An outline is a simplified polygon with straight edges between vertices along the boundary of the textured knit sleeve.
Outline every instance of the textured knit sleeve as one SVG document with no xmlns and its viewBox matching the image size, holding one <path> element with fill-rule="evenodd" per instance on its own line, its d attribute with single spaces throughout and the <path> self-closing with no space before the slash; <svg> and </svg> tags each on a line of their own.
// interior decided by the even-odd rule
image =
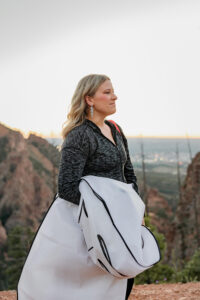
<svg viewBox="0 0 200 300">
<path fill-rule="evenodd" d="M 73 128 L 68 134 L 63 144 L 61 152 L 61 158 L 59 167 L 58 182 L 58 196 L 66 200 L 74 203 L 78 205 L 80 201 L 80 197 L 81 195 L 79 189 L 79 185 L 83 172 L 87 159 L 89 155 L 89 139 L 85 130 L 78 128 Z"/>
<path fill-rule="evenodd" d="M 124 142 L 125 149 L 127 154 L 127 160 L 124 167 L 124 174 L 127 181 L 127 183 L 133 183 L 133 187 L 135 191 L 139 194 L 137 182 L 137 178 L 134 171 L 133 166 L 131 162 L 130 156 L 129 154 L 128 143 L 126 138 L 121 127 L 117 124 L 121 132 L 122 137 Z"/>
</svg>

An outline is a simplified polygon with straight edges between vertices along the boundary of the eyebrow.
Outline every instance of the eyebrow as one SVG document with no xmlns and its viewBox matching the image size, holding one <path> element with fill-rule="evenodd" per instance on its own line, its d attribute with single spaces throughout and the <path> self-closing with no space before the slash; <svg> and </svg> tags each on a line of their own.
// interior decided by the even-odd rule
<svg viewBox="0 0 200 300">
<path fill-rule="evenodd" d="M 112 90 L 108 88 L 109 89 L 104 89 L 107 90 Z M 114 88 L 113 91 L 114 93 Z"/>
</svg>

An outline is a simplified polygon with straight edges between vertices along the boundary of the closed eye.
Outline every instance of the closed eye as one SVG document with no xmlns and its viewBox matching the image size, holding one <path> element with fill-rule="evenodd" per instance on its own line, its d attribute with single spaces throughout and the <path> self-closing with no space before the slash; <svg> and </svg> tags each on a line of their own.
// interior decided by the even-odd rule
<svg viewBox="0 0 200 300">
<path fill-rule="evenodd" d="M 106 93 L 112 91 L 109 89 L 105 91 Z M 113 92 L 114 94 L 114 89 Z"/>
</svg>

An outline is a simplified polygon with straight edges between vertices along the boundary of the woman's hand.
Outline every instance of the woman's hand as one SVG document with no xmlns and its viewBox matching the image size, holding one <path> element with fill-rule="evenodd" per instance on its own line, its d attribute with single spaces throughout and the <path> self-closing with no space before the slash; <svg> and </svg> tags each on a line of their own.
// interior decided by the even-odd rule
<svg viewBox="0 0 200 300">
<path fill-rule="evenodd" d="M 143 217 L 142 225 L 146 226 L 145 225 L 145 222 Z"/>
</svg>

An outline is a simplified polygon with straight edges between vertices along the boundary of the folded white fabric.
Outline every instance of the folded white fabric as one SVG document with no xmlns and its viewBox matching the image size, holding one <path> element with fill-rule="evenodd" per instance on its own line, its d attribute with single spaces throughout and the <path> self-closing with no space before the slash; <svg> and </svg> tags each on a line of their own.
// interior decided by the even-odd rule
<svg viewBox="0 0 200 300">
<path fill-rule="evenodd" d="M 119 278 L 131 278 L 151 267 L 160 261 L 161 257 L 159 246 L 155 237 L 151 231 L 146 226 L 142 225 L 142 221 L 145 209 L 145 204 L 133 188 L 131 183 L 129 184 L 115 180 L 110 178 L 91 175 L 82 176 L 79 186 L 79 190 L 81 194 L 79 207 L 77 214 L 77 221 L 80 225 L 83 232 L 86 244 L 90 255 L 94 263 L 100 267 L 105 271 Z"/>
</svg>

